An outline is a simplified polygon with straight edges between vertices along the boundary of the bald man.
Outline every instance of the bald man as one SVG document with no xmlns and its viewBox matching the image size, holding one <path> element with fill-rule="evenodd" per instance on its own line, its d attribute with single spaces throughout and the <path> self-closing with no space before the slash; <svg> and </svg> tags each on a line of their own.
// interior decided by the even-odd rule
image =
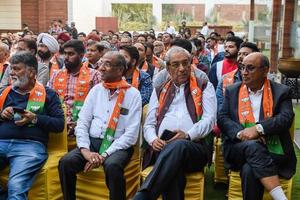
<svg viewBox="0 0 300 200">
<path fill-rule="evenodd" d="M 218 116 L 218 125 L 221 129 L 224 148 L 225 165 L 232 170 L 240 170 L 242 182 L 243 199 L 246 200 L 254 199 L 258 200 L 263 198 L 264 189 L 269 192 L 274 200 L 283 200 L 287 199 L 280 185 L 279 177 L 290 179 L 294 174 L 296 170 L 296 159 L 292 140 L 289 131 L 291 125 L 294 117 L 292 102 L 290 96 L 290 91 L 287 86 L 273 82 L 267 79 L 267 75 L 269 70 L 269 59 L 262 54 L 257 52 L 252 53 L 245 57 L 240 68 L 243 81 L 235 84 L 226 88 L 224 102 Z"/>
</svg>

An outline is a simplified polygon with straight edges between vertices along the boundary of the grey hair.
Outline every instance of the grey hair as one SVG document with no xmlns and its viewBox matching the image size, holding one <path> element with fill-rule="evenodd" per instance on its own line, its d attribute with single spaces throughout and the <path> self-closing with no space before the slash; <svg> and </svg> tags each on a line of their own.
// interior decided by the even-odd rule
<svg viewBox="0 0 300 200">
<path fill-rule="evenodd" d="M 172 55 L 177 53 L 181 53 L 186 54 L 190 62 L 192 59 L 191 54 L 185 49 L 181 47 L 177 46 L 174 46 L 170 48 L 167 52 L 165 56 L 165 60 L 168 66 L 169 63 L 170 65 L 170 60 Z"/>
<path fill-rule="evenodd" d="M 10 52 L 9 47 L 6 43 L 0 42 L 0 48 L 3 48 L 5 52 L 9 52 L 9 50 Z"/>
<path fill-rule="evenodd" d="M 31 53 L 27 51 L 20 51 L 13 55 L 10 59 L 10 63 L 13 64 L 17 64 L 21 63 L 25 64 L 26 68 L 28 68 L 30 67 L 34 69 L 36 73 L 38 70 L 38 62 L 36 57 Z"/>
<path fill-rule="evenodd" d="M 117 67 L 121 67 L 124 74 L 127 69 L 127 64 L 125 59 L 124 56 L 117 51 L 109 51 L 107 52 L 103 55 L 109 54 L 107 55 L 111 55 L 115 57 L 115 63 L 114 63 Z"/>
</svg>

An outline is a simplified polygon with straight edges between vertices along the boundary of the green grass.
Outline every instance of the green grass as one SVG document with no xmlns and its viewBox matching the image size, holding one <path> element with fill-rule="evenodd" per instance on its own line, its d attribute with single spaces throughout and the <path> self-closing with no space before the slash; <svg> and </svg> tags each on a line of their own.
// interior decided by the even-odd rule
<svg viewBox="0 0 300 200">
<path fill-rule="evenodd" d="M 213 181 L 214 177 L 214 169 L 213 164 L 211 167 L 206 169 L 205 174 L 205 195 L 204 199 L 207 200 L 226 200 L 225 194 L 226 196 L 227 189 L 223 187 L 217 187 L 215 186 Z M 292 195 L 292 199 L 290 200 L 299 200 L 300 198 L 300 150 L 296 147 L 295 146 L 295 150 L 298 162 L 297 163 L 297 171 L 294 177 L 293 176 Z"/>
<path fill-rule="evenodd" d="M 221 187 L 223 185 L 215 186 L 214 183 L 214 166 L 213 164 L 210 168 L 206 168 L 205 173 L 205 194 L 204 199 L 207 200 L 225 200 L 227 199 L 226 196 L 225 196 L 227 192 L 227 188 Z"/>
<path fill-rule="evenodd" d="M 300 151 L 296 146 L 295 148 L 296 156 L 298 161 L 297 164 L 297 168 L 296 168 L 297 170 L 295 176 L 293 178 L 292 196 L 292 200 L 299 200 L 300 198 Z"/>
<path fill-rule="evenodd" d="M 294 104 L 294 110 L 296 117 L 295 123 L 295 127 L 296 129 L 300 129 L 300 104 Z"/>
</svg>

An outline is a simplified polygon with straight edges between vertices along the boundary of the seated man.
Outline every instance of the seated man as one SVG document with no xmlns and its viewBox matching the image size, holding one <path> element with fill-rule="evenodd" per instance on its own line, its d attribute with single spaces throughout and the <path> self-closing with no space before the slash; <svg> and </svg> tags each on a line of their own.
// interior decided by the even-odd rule
<svg viewBox="0 0 300 200">
<path fill-rule="evenodd" d="M 9 66 L 9 64 L 8 60 L 10 56 L 10 52 L 9 47 L 7 44 L 0 42 L 0 83 L 1 81 L 1 80 L 6 70 Z"/>
<path fill-rule="evenodd" d="M 223 147 L 223 153 L 225 161 L 225 166 L 233 170 L 240 170 L 242 182 L 243 200 L 259 200 L 263 198 L 264 188 L 268 191 L 274 200 L 285 200 L 287 199 L 280 185 L 279 176 L 288 179 L 292 177 L 296 169 L 296 158 L 289 130 L 294 117 L 293 109 L 288 87 L 268 80 L 267 76 L 269 69 L 269 63 L 268 58 L 257 52 L 254 52 L 245 57 L 240 68 L 243 81 L 235 84 L 226 88 L 224 101 L 218 116 L 218 125 L 222 131 Z"/>
<path fill-rule="evenodd" d="M 154 163 L 154 168 L 143 183 L 140 190 L 133 199 L 138 200 L 157 199 L 160 194 L 163 194 L 164 198 L 172 200 L 180 199 L 184 199 L 185 178 L 185 174 L 202 170 L 209 160 L 211 155 L 206 139 L 212 128 L 215 122 L 216 114 L 216 99 L 214 90 L 212 84 L 204 79 L 197 79 L 191 67 L 191 56 L 188 51 L 180 47 L 171 47 L 165 55 L 167 69 L 170 75 L 170 80 L 160 87 L 154 90 L 150 99 L 148 114 L 144 126 L 144 137 L 150 146 L 144 155 L 143 168 Z M 169 140 L 160 138 L 167 133 L 173 132 Z"/>
<path fill-rule="evenodd" d="M 8 193 L 4 194 L 0 189 L 2 195 L 8 195 L 7 199 L 27 199 L 27 195 L 30 188 L 38 171 L 43 165 L 47 159 L 47 145 L 49 132 L 61 132 L 64 128 L 64 114 L 57 94 L 51 89 L 40 84 L 36 79 L 38 64 L 35 56 L 28 52 L 19 52 L 12 56 L 10 60 L 11 66 L 10 77 L 11 75 L 12 86 L 8 86 L 1 92 L 0 101 L 1 118 L 0 125 L 0 168 L 4 168 L 8 163 L 10 168 L 8 184 Z M 0 196 L 0 199 L 6 198 Z"/>
<path fill-rule="evenodd" d="M 139 55 L 138 68 L 143 71 L 148 73 L 151 77 L 151 80 L 153 77 L 155 68 L 151 63 L 147 62 L 146 57 L 147 46 L 143 44 L 139 43 L 136 43 L 132 46 L 135 46 L 137 49 L 139 53 Z"/>
<path fill-rule="evenodd" d="M 67 127 L 69 139 L 74 137 L 74 130 L 78 118 L 78 114 L 88 93 L 92 87 L 100 82 L 100 73 L 96 70 L 88 67 L 88 62 L 83 63 L 81 62 L 84 55 L 85 49 L 83 43 L 79 40 L 70 40 L 64 44 L 64 57 L 65 55 L 64 63 L 65 67 L 57 71 L 56 71 L 50 79 L 48 85 L 55 90 L 58 94 L 61 100 L 66 106 L 67 110 L 66 117 L 67 123 Z"/>
<path fill-rule="evenodd" d="M 126 199 L 126 191 L 124 175 L 124 169 L 129 161 L 133 153 L 133 146 L 136 143 L 138 136 L 142 110 L 142 103 L 140 94 L 138 90 L 128 84 L 122 77 L 126 68 L 126 62 L 123 56 L 117 52 L 109 51 L 102 57 L 99 68 L 103 82 L 97 85 L 90 91 L 80 112 L 75 133 L 76 134 L 77 148 L 70 152 L 61 159 L 59 163 L 59 172 L 63 194 L 65 200 L 75 200 L 76 180 L 76 173 L 83 171 L 87 172 L 102 165 L 104 169 L 106 178 L 106 184 L 110 192 L 110 199 Z"/>
<path fill-rule="evenodd" d="M 100 43 L 101 42 L 91 41 L 87 43 L 86 53 L 86 57 L 88 60 L 88 67 L 94 69 L 98 69 L 97 63 L 102 56 L 110 49 L 108 48 Z"/>
<path fill-rule="evenodd" d="M 233 71 L 226 74 L 222 77 L 221 81 L 218 82 L 218 85 L 216 89 L 216 93 L 218 106 L 218 111 L 221 109 L 224 97 L 224 94 L 226 87 L 235 83 L 236 82 L 242 81 L 241 73 L 240 70 L 237 69 Z M 239 49 L 237 61 L 239 66 L 242 64 L 244 58 L 251 53 L 255 52 L 259 52 L 259 50 L 256 45 L 256 44 L 249 42 L 245 42 L 240 45 L 240 49 Z"/>
<path fill-rule="evenodd" d="M 138 69 L 137 65 L 138 65 L 139 56 L 139 52 L 135 46 L 131 46 L 125 45 L 120 47 L 120 52 L 124 57 L 126 61 L 127 65 L 127 69 L 124 75 L 126 79 L 127 82 L 140 91 L 142 99 L 142 106 L 143 106 L 149 103 L 150 97 L 153 90 L 152 82 L 151 78 L 149 74 L 143 71 Z"/>
</svg>

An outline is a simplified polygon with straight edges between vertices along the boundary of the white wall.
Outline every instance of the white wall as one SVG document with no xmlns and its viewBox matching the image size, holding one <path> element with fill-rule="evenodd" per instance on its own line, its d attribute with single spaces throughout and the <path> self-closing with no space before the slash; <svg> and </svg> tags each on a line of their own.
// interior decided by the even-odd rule
<svg viewBox="0 0 300 200">
<path fill-rule="evenodd" d="M 21 0 L 0 0 L 0 29 L 7 29 L 14 30 L 18 30 L 22 28 L 21 23 Z"/>
</svg>

